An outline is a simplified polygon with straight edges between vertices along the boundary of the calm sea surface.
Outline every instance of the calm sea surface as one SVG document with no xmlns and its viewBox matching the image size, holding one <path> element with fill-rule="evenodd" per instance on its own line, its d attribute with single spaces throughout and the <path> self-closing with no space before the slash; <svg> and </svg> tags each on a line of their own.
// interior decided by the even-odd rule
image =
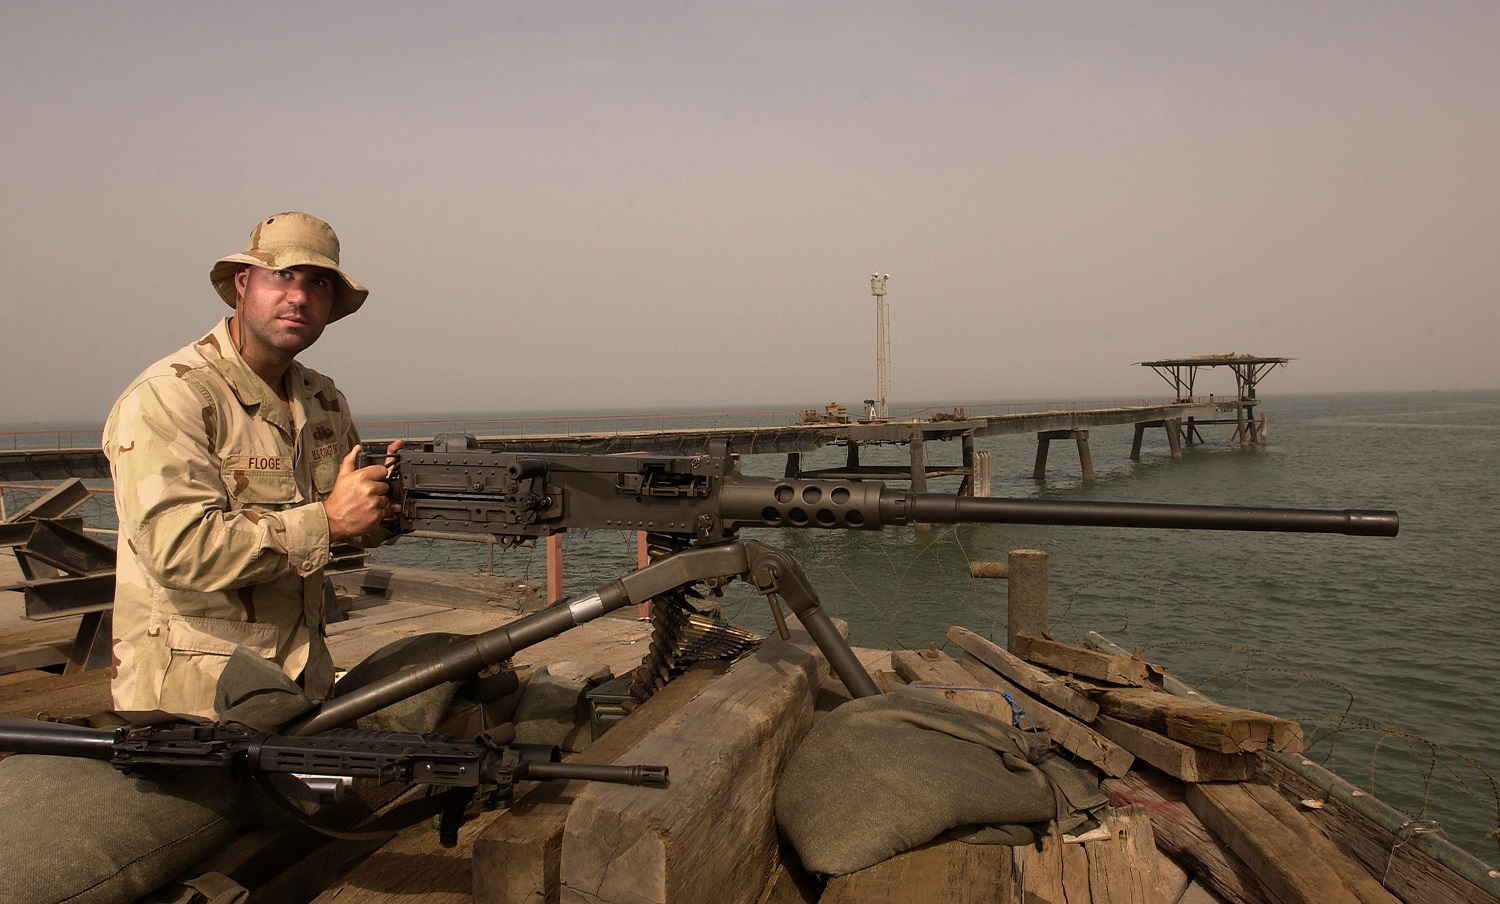
<svg viewBox="0 0 1500 904">
<path fill-rule="evenodd" d="M 1246 450 L 1228 445 L 1230 427 L 1203 427 L 1206 443 L 1171 461 L 1163 435 L 1149 434 L 1140 462 L 1129 462 L 1129 428 L 1095 429 L 1090 440 L 1098 480 L 1084 485 L 1072 443 L 1053 443 L 1046 483 L 1031 480 L 1035 439 L 1016 437 L 980 441 L 992 454 L 992 496 L 1398 510 L 1402 521 L 1399 538 L 1008 526 L 906 527 L 879 532 L 765 531 L 765 541 L 787 548 L 805 566 L 829 611 L 849 622 L 856 645 L 923 649 L 957 623 L 1004 641 L 1006 584 L 967 578 L 969 561 L 1000 560 L 1013 548 L 1039 548 L 1051 553 L 1051 630 L 1059 639 L 1077 641 L 1093 630 L 1145 655 L 1220 700 L 1299 719 L 1308 735 L 1311 757 L 1415 817 L 1436 820 L 1450 838 L 1492 863 L 1500 862 L 1495 832 L 1500 819 L 1500 694 L 1496 691 L 1500 620 L 1500 392 L 1263 397 L 1270 444 Z M 581 594 L 634 566 L 633 536 L 602 530 L 565 538 L 565 591 Z M 487 568 L 485 551 L 476 545 L 411 539 L 373 553 L 374 561 L 471 573 Z M 763 632 L 772 629 L 767 608 L 758 596 L 736 586 L 725 600 L 733 619 Z M 546 569 L 539 549 L 496 554 L 496 572 L 541 583 Z M 748 473 L 781 474 L 779 455 L 746 459 Z M 928 463 L 958 462 L 958 445 L 929 444 Z M 841 463 L 842 448 L 803 457 L 808 468 Z M 904 459 L 904 446 L 865 450 L 864 461 Z M 937 481 L 929 489 L 951 490 L 954 483 Z"/>
</svg>

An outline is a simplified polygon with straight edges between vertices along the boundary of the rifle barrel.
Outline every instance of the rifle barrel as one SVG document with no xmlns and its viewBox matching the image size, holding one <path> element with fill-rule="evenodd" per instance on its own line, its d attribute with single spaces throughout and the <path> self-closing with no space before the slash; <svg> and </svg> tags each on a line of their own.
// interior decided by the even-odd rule
<svg viewBox="0 0 1500 904">
<path fill-rule="evenodd" d="M 15 753 L 69 756 L 108 760 L 112 758 L 116 735 L 114 730 L 35 720 L 9 716 L 0 716 L 0 750 Z"/>
</svg>

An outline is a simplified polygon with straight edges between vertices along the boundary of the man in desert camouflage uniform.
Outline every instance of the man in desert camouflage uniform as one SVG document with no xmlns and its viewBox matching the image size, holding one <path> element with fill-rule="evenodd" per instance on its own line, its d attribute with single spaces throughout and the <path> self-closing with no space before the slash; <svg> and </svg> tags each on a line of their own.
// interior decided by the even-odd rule
<svg viewBox="0 0 1500 904">
<path fill-rule="evenodd" d="M 332 542 L 376 543 L 386 538 L 378 523 L 396 510 L 388 501 L 385 466 L 355 467 L 359 440 L 346 400 L 330 379 L 296 362 L 294 357 L 316 341 L 326 324 L 356 311 L 369 293 L 339 269 L 339 242 L 329 224 L 303 213 L 289 212 L 266 218 L 253 229 L 246 252 L 219 259 L 210 272 L 211 283 L 234 312 L 202 338 L 148 368 L 129 385 L 108 416 L 103 448 L 111 463 L 119 525 L 114 624 L 112 694 L 116 710 L 161 710 L 212 717 L 215 682 L 237 645 L 279 664 L 315 701 L 328 696 L 334 669 L 323 638 L 323 572 Z"/>
</svg>

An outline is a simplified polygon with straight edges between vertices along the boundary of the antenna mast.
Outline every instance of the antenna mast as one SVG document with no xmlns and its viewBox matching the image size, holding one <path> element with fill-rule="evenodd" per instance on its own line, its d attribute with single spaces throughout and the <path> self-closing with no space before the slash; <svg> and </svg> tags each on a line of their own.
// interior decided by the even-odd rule
<svg viewBox="0 0 1500 904">
<path fill-rule="evenodd" d="M 873 273 L 871 277 L 871 292 L 875 299 L 876 327 L 876 369 L 877 391 L 873 409 L 868 413 L 871 419 L 883 421 L 889 419 L 888 400 L 890 388 L 890 342 L 889 313 L 885 298 L 885 287 L 888 274 Z"/>
</svg>

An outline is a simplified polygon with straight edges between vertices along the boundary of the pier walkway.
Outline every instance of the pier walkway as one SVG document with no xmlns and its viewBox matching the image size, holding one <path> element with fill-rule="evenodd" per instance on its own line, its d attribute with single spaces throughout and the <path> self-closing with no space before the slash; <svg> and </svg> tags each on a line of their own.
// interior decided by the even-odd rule
<svg viewBox="0 0 1500 904">
<path fill-rule="evenodd" d="M 714 441 L 726 441 L 731 452 L 745 455 L 786 454 L 788 475 L 845 479 L 910 480 L 913 491 L 925 491 L 928 478 L 962 476 L 961 493 L 987 494 L 987 457 L 973 448 L 976 437 L 1036 434 L 1038 443 L 1034 478 L 1044 480 L 1050 442 L 1068 438 L 1076 443 L 1084 479 L 1091 480 L 1094 475 L 1087 439 L 1092 428 L 1133 426 L 1132 459 L 1137 459 L 1147 430 L 1162 429 L 1174 457 L 1180 457 L 1182 446 L 1201 441 L 1198 425 L 1234 422 L 1242 403 L 1236 400 L 1189 400 L 1089 408 L 1058 407 L 1040 410 L 981 413 L 961 409 L 925 409 L 922 416 L 888 420 L 852 420 L 834 413 L 802 412 L 800 422 L 764 425 L 724 423 L 668 428 L 605 425 L 598 429 L 570 429 L 567 421 L 530 422 L 558 426 L 564 429 L 479 435 L 483 448 L 549 453 L 689 455 L 705 451 Z M 109 477 L 107 462 L 99 448 L 59 444 L 49 448 L 0 448 L 0 482 Z M 473 426 L 502 425 L 504 421 L 361 424 L 370 446 L 381 446 L 392 438 L 425 439 L 439 432 L 477 432 Z M 838 468 L 802 471 L 800 455 L 831 444 L 847 447 L 846 462 Z M 908 463 L 901 466 L 861 464 L 860 449 L 872 445 L 903 445 L 909 448 Z M 929 464 L 926 443 L 956 441 L 962 445 L 958 463 Z M 35 434 L 80 440 L 89 434 Z M 412 427 L 433 427 L 428 436 L 417 436 Z M 11 446 L 28 445 L 12 435 Z"/>
</svg>

